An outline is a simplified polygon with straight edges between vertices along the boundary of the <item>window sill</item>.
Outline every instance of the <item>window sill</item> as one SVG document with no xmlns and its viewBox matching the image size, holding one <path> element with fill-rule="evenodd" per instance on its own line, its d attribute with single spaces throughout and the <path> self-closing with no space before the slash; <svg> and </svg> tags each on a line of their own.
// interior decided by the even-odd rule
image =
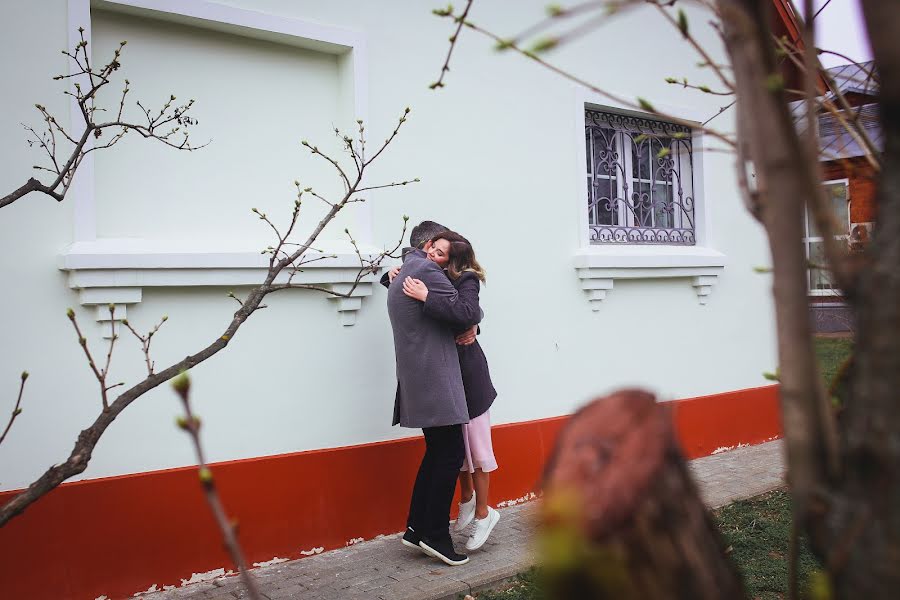
<svg viewBox="0 0 900 600">
<path fill-rule="evenodd" d="M 59 256 L 59 269 L 66 272 L 69 287 L 78 290 L 82 306 L 95 306 L 97 321 L 110 322 L 109 304 L 116 304 L 115 321 L 126 319 L 126 306 L 141 302 L 143 288 L 202 287 L 248 287 L 260 284 L 266 277 L 269 257 L 249 247 L 213 247 L 207 244 L 159 240 L 127 239 L 103 239 L 91 242 L 76 242 L 67 247 Z M 348 293 L 359 271 L 359 258 L 348 242 L 324 241 L 319 245 L 325 255 L 335 255 L 305 265 L 293 278 L 292 282 L 319 285 L 338 292 Z M 334 302 L 343 325 L 353 325 L 363 297 L 370 296 L 375 276 L 369 273 L 348 297 L 327 296 Z M 379 249 L 360 246 L 363 257 L 374 257 Z M 283 273 L 276 282 L 287 279 L 287 274 Z"/>
<path fill-rule="evenodd" d="M 574 258 L 574 265 L 582 287 L 586 291 L 593 311 L 599 311 L 601 302 L 612 289 L 616 279 L 653 279 L 688 278 L 696 291 L 699 303 L 704 306 L 726 263 L 726 256 L 712 248 L 696 246 L 683 246 L 593 245 L 578 249 Z"/>
</svg>

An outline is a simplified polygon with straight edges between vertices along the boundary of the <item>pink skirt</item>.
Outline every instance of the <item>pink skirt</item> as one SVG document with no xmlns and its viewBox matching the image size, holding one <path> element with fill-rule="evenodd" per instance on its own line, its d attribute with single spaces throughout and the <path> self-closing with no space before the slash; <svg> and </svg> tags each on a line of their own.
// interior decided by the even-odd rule
<svg viewBox="0 0 900 600">
<path fill-rule="evenodd" d="M 492 446 L 489 411 L 486 412 L 462 426 L 463 435 L 465 444 L 465 460 L 460 470 L 472 473 L 479 468 L 484 472 L 488 472 L 498 469 Z"/>
</svg>

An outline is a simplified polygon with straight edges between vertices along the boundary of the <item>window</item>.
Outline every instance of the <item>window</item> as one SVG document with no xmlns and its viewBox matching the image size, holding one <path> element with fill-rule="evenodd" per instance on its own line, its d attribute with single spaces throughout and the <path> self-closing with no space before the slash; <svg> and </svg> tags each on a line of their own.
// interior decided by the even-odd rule
<svg viewBox="0 0 900 600">
<path fill-rule="evenodd" d="M 650 119 L 586 109 L 585 118 L 589 226 L 591 244 L 640 244 L 695 245 L 692 133 L 688 127 Z"/>
<path fill-rule="evenodd" d="M 809 210 L 805 210 L 804 236 L 803 240 L 806 256 L 810 265 L 808 272 L 808 288 L 811 294 L 818 295 L 829 295 L 838 292 L 832 283 L 829 271 L 823 267 L 827 264 L 824 252 L 823 237 L 815 228 L 812 216 Z M 848 180 L 828 181 L 824 183 L 832 214 L 837 223 L 846 224 L 845 233 L 834 237 L 845 242 L 848 238 L 849 223 Z"/>
</svg>

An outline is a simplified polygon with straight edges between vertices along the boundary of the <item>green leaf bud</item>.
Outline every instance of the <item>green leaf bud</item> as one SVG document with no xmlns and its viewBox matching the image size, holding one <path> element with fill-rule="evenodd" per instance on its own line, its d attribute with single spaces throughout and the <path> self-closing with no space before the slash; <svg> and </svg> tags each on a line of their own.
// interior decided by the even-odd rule
<svg viewBox="0 0 900 600">
<path fill-rule="evenodd" d="M 688 22 L 687 17 L 682 8 L 678 10 L 677 21 L 678 28 L 684 38 L 688 36 Z"/>
<path fill-rule="evenodd" d="M 650 102 L 643 98 L 639 97 L 638 96 L 637 101 L 640 107 L 644 110 L 650 112 L 656 112 L 656 110 Z"/>
<path fill-rule="evenodd" d="M 186 398 L 190 390 L 191 380 L 190 382 L 190 377 L 187 371 L 181 371 L 178 375 L 171 380 L 171 386 L 182 398 Z"/>
<path fill-rule="evenodd" d="M 29 376 L 29 372 L 27 371 L 23 371 L 21 374 L 21 380 L 23 381 L 27 380 Z"/>
<path fill-rule="evenodd" d="M 551 4 L 546 7 L 546 12 L 548 16 L 553 17 L 558 17 L 566 13 L 565 9 L 561 5 L 557 4 Z"/>
<path fill-rule="evenodd" d="M 765 84 L 768 91 L 772 93 L 778 93 L 783 91 L 785 85 L 783 76 L 779 73 L 771 73 L 766 79 Z"/>
<path fill-rule="evenodd" d="M 534 43 L 531 48 L 529 52 L 535 53 L 539 53 L 548 51 L 556 47 L 559 43 L 559 39 L 554 37 L 546 37 Z"/>
</svg>

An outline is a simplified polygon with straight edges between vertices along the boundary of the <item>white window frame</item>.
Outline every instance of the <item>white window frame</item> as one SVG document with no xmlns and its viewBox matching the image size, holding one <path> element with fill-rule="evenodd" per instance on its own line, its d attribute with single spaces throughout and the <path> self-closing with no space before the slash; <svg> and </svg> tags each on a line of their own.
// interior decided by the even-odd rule
<svg viewBox="0 0 900 600">
<path fill-rule="evenodd" d="M 845 233 L 835 236 L 835 240 L 848 241 L 852 221 L 850 217 L 851 211 L 850 200 L 850 183 L 849 178 L 839 178 L 823 181 L 822 183 L 823 187 L 838 184 L 843 184 L 845 188 L 845 200 L 847 204 L 847 220 Z M 805 256 L 808 262 L 810 259 L 810 243 L 821 242 L 825 241 L 823 236 L 810 236 L 809 225 L 811 216 L 807 206 L 804 209 L 804 236 L 802 240 Z M 836 288 L 826 289 L 814 289 L 811 287 L 812 281 L 812 268 L 806 269 L 806 275 L 808 295 L 816 297 L 842 297 L 842 292 Z"/>
<path fill-rule="evenodd" d="M 576 250 L 573 261 L 582 289 L 586 291 L 592 311 L 599 311 L 603 301 L 613 288 L 616 280 L 653 279 L 688 279 L 695 291 L 700 304 L 705 305 L 727 262 L 727 257 L 714 247 L 710 226 L 712 211 L 704 196 L 704 171 L 705 153 L 695 152 L 693 164 L 694 199 L 694 225 L 695 245 L 631 244 L 591 244 L 585 167 L 587 163 L 586 146 L 584 137 L 586 108 L 608 112 L 629 113 L 654 119 L 655 115 L 644 115 L 579 86 L 573 86 L 572 121 L 575 156 L 573 178 L 577 183 L 577 192 L 571 203 L 573 222 L 578 225 L 573 232 Z M 695 108 L 670 106 L 657 104 L 659 112 L 700 124 L 705 116 Z M 694 128 L 691 140 L 693 149 L 704 147 L 704 136 L 699 127 Z M 626 93 L 618 97 L 629 97 Z"/>
</svg>

